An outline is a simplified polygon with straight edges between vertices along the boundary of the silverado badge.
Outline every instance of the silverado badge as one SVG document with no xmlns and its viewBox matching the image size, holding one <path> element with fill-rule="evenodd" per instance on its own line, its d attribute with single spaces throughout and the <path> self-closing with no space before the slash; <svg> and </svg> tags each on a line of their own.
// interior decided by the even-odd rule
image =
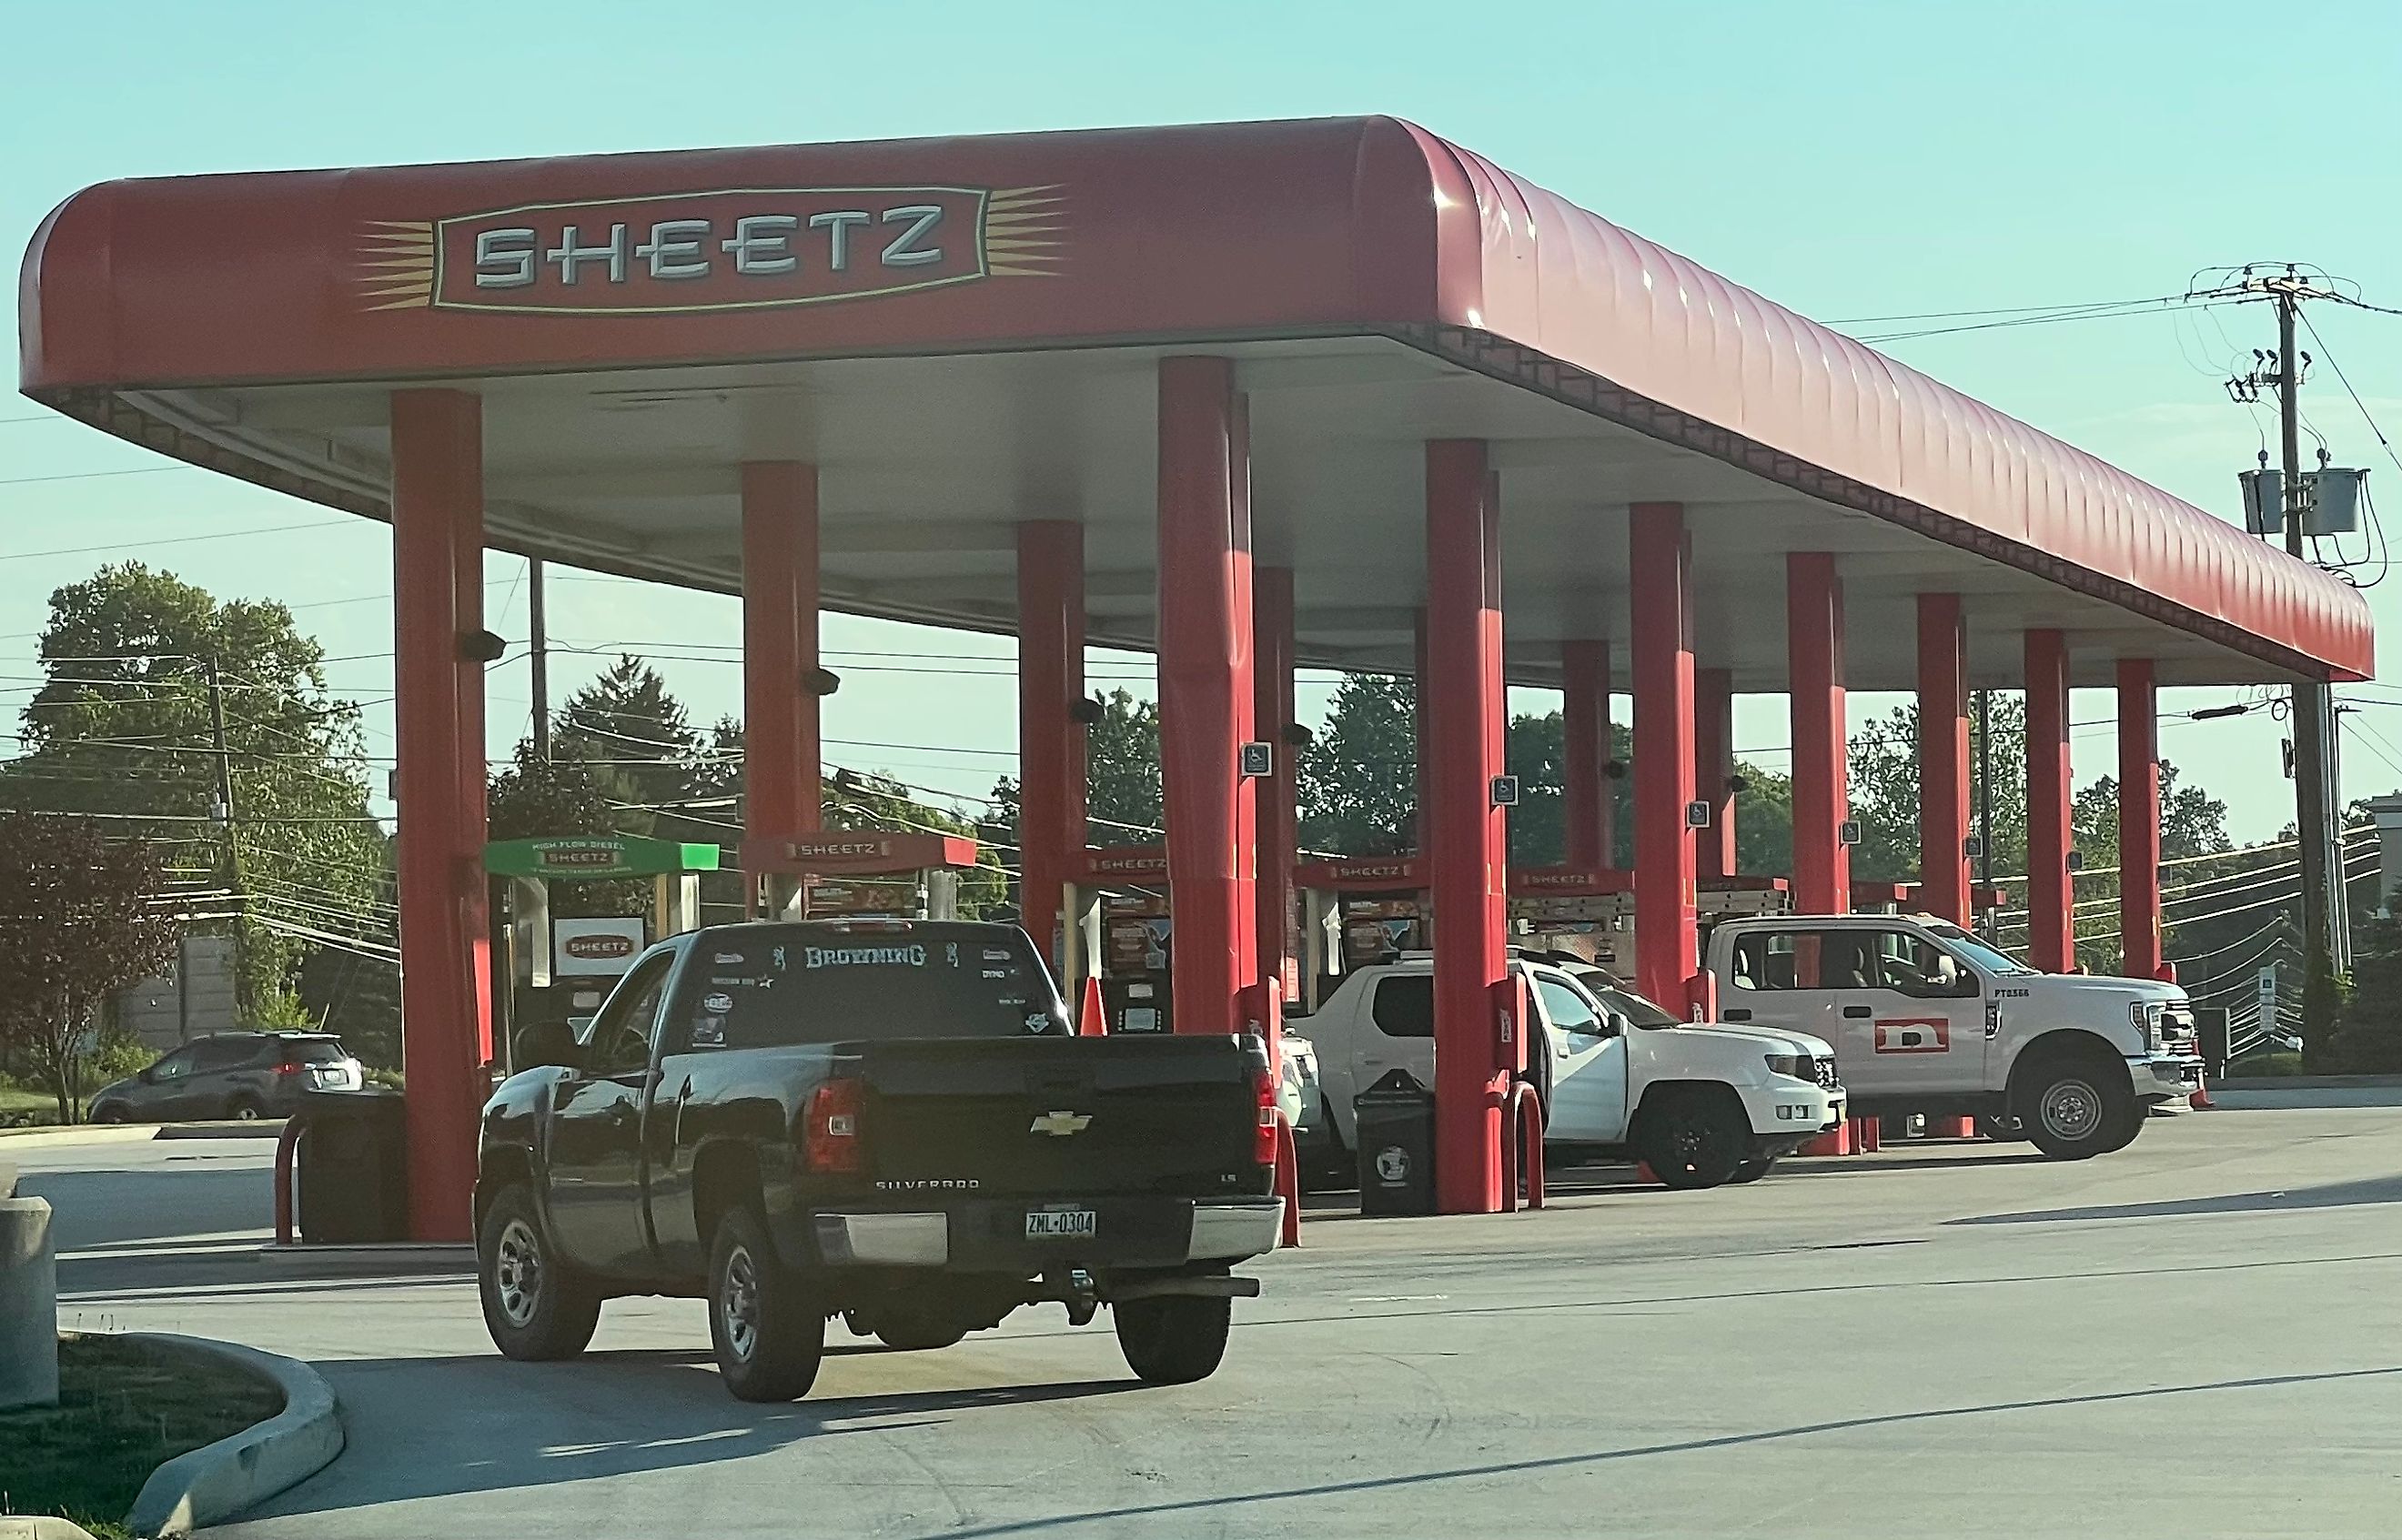
<svg viewBox="0 0 2402 1540">
<path fill-rule="evenodd" d="M 1091 1116 L 1068 1110 L 1056 1110 L 1034 1118 L 1028 1132 L 1056 1137 L 1069 1136 L 1081 1132 L 1092 1121 Z"/>
</svg>

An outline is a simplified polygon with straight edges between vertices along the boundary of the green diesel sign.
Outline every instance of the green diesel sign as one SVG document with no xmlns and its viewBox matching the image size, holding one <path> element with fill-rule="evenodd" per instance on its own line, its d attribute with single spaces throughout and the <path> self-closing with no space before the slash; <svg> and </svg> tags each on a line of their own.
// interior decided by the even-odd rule
<svg viewBox="0 0 2402 1540">
<path fill-rule="evenodd" d="M 562 836 L 490 842 L 485 848 L 485 867 L 490 875 L 553 879 L 604 878 L 679 873 L 719 870 L 722 853 L 718 846 L 621 836 Z"/>
</svg>

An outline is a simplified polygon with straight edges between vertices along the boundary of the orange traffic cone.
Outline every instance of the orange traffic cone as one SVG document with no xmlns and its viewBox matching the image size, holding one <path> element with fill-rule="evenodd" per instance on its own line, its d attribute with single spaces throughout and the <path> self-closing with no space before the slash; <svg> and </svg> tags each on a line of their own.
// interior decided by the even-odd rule
<svg viewBox="0 0 2402 1540">
<path fill-rule="evenodd" d="M 2215 1109 L 2215 1104 L 2208 1093 L 2206 1074 L 2197 1074 L 2197 1090 L 2189 1096 L 2189 1107 L 2196 1110 L 2206 1110 Z"/>
<path fill-rule="evenodd" d="M 1097 1037 L 1108 1035 L 1106 1021 L 1098 978 L 1087 976 L 1082 990 L 1077 1025 L 1077 1036 Z"/>
</svg>

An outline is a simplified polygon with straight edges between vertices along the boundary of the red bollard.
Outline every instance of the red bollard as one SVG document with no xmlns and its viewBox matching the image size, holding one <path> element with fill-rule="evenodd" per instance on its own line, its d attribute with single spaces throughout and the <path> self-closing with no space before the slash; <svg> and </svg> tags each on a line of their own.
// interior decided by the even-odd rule
<svg viewBox="0 0 2402 1540">
<path fill-rule="evenodd" d="M 1858 1121 L 1847 1119 L 1834 1129 L 1816 1137 L 1802 1145 L 1796 1153 L 1804 1156 L 1846 1156 L 1855 1153 L 1853 1134 Z"/>
<path fill-rule="evenodd" d="M 304 1126 L 300 1118 L 287 1118 L 279 1134 L 272 1167 L 272 1195 L 275 1244 L 280 1246 L 293 1244 L 295 1240 L 293 1186 L 296 1149 Z"/>
<path fill-rule="evenodd" d="M 1275 1174 L 1275 1193 L 1284 1201 L 1280 1246 L 1296 1247 L 1300 1244 L 1300 1215 L 1301 1194 L 1298 1176 L 1297 1149 L 1291 1125 L 1279 1116 L 1277 1138 L 1277 1161 Z"/>
<path fill-rule="evenodd" d="M 1880 1120 L 1875 1118 L 1853 1119 L 1855 1151 L 1862 1153 L 1881 1150 L 1882 1127 Z"/>
</svg>

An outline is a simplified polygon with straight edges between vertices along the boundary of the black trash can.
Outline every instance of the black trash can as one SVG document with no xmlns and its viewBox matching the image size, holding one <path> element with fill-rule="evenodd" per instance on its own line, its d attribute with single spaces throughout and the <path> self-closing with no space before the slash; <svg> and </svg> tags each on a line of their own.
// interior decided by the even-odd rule
<svg viewBox="0 0 2402 1540">
<path fill-rule="evenodd" d="M 302 1243 L 311 1244 L 373 1244 L 407 1241 L 409 1228 L 405 1099 L 399 1092 L 372 1088 L 355 1093 L 304 1092 L 296 1116 L 303 1124 L 296 1150 L 297 1189 L 295 1217 Z"/>
<path fill-rule="evenodd" d="M 1428 1215 L 1435 1212 L 1434 1109 L 1431 1093 L 1405 1070 L 1396 1068 L 1355 1097 L 1355 1136 L 1362 1216 Z"/>
<path fill-rule="evenodd" d="M 2230 1014 L 2229 1007 L 2193 1007 L 2192 1015 L 2197 1034 L 2199 1053 L 2203 1060 L 2206 1078 L 2213 1080 L 2225 1078 L 2229 1062 Z"/>
</svg>

